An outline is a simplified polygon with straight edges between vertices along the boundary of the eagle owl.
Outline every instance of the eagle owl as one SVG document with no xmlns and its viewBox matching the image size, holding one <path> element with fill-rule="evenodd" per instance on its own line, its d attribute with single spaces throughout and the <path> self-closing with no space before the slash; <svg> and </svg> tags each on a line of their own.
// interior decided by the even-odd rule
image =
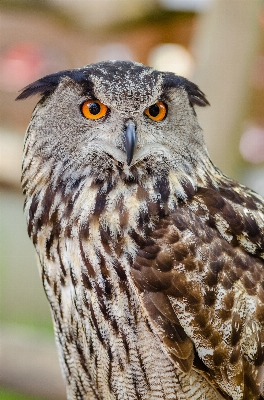
<svg viewBox="0 0 264 400">
<path fill-rule="evenodd" d="M 264 199 L 254 192 L 223 175 L 210 160 L 194 108 L 209 104 L 203 93 L 193 82 L 169 72 L 161 72 L 134 62 L 107 61 L 49 75 L 27 86 L 17 99 L 39 94 L 41 98 L 34 111 L 25 139 L 22 180 L 28 231 L 38 254 L 43 284 L 51 309 L 60 360 L 67 387 L 67 399 L 133 400 L 220 399 L 248 400 L 264 398 Z"/>
</svg>

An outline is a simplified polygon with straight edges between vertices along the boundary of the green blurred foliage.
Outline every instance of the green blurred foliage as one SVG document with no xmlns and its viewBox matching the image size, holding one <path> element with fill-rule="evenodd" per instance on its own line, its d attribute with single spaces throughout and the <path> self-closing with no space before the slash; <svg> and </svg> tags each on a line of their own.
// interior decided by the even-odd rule
<svg viewBox="0 0 264 400">
<path fill-rule="evenodd" d="M 23 394 L 23 395 L 12 390 L 1 387 L 0 388 L 0 396 L 1 400 L 46 400 L 43 398 L 38 398 Z"/>
</svg>

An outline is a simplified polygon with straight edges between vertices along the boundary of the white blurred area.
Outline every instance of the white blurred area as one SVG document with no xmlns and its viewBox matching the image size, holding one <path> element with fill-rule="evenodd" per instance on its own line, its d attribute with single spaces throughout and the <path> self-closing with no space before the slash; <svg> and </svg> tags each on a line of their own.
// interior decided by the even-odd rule
<svg viewBox="0 0 264 400">
<path fill-rule="evenodd" d="M 110 25 L 122 21 L 130 21 L 131 19 L 138 18 L 149 10 L 155 7 L 155 1 L 151 0 L 108 0 L 97 0 L 93 1 L 89 0 L 48 0 L 49 3 L 54 4 L 64 9 L 64 11 L 71 13 L 81 26 L 92 28 L 95 27 L 100 27 L 104 28 L 106 25 Z"/>
<path fill-rule="evenodd" d="M 262 194 L 264 197 L 264 126 L 259 125 L 255 122 L 248 122 L 244 130 L 241 135 L 240 140 L 239 147 L 240 153 L 244 160 L 249 164 L 247 168 L 244 169 L 243 178 L 243 182 L 258 193 Z"/>
<path fill-rule="evenodd" d="M 166 8 L 170 9 L 183 10 L 199 11 L 200 12 L 206 10 L 210 4 L 211 2 L 212 4 L 213 0 L 159 0 L 160 4 Z"/>
<path fill-rule="evenodd" d="M 135 59 L 134 55 L 132 51 L 129 47 L 122 43 L 114 42 L 110 43 L 108 43 L 104 45 L 98 46 L 98 47 L 95 52 L 95 63 L 96 61 L 111 60 L 122 60 L 126 61 L 130 60 L 131 61 Z"/>
<path fill-rule="evenodd" d="M 264 163 L 264 128 L 256 124 L 252 123 L 253 124 L 248 124 L 248 126 L 241 135 L 239 149 L 240 147 L 240 152 L 243 158 L 250 163 L 257 164 Z"/>
<path fill-rule="evenodd" d="M 163 71 L 168 71 L 173 72 L 178 75 L 191 79 L 194 72 L 195 67 L 193 58 L 191 54 L 187 49 L 180 45 L 171 43 L 161 44 L 154 47 L 151 51 L 148 57 L 149 65 L 158 70 Z"/>
</svg>

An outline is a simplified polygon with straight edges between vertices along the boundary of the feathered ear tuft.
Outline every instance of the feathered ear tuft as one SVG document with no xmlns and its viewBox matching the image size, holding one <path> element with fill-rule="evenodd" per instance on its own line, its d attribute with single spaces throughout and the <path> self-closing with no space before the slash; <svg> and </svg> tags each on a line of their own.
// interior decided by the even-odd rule
<svg viewBox="0 0 264 400">
<path fill-rule="evenodd" d="M 197 105 L 203 107 L 210 105 L 210 104 L 205 95 L 199 88 L 197 85 L 188 80 L 184 78 L 182 78 L 183 80 L 183 86 L 187 92 L 189 97 L 189 100 L 192 106 Z"/>
<path fill-rule="evenodd" d="M 178 76 L 173 73 L 165 73 L 164 82 L 164 86 L 166 89 L 172 87 L 183 87 L 186 91 L 188 95 L 190 103 L 192 106 L 196 105 L 204 107 L 205 106 L 210 105 L 210 104 L 206 98 L 205 94 L 201 91 L 197 85 L 185 78 L 180 76 Z"/>
<path fill-rule="evenodd" d="M 16 99 L 17 100 L 22 100 L 35 95 L 38 94 L 42 95 L 46 95 L 51 93 L 55 90 L 59 83 L 62 78 L 67 76 L 71 78 L 77 82 L 77 83 L 81 83 L 86 80 L 87 82 L 87 78 L 84 74 L 84 69 L 76 69 L 74 70 L 66 70 L 55 73 L 44 77 L 30 84 L 23 89 Z"/>
<path fill-rule="evenodd" d="M 18 97 L 17 96 L 16 100 L 22 100 L 35 95 L 38 94 L 42 95 L 46 94 L 55 90 L 62 76 L 67 75 L 67 71 L 62 71 L 64 72 L 60 72 L 54 74 L 48 75 L 30 84 L 24 88 L 22 90 Z"/>
</svg>

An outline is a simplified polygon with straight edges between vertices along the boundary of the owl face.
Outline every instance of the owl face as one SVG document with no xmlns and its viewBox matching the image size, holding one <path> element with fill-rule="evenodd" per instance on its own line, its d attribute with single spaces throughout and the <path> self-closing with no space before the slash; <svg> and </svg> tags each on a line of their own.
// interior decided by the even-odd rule
<svg viewBox="0 0 264 400">
<path fill-rule="evenodd" d="M 66 168 L 70 165 L 75 169 L 86 166 L 95 170 L 97 174 L 110 169 L 121 168 L 125 175 L 129 175 L 139 168 L 150 168 L 158 173 L 161 169 L 172 168 L 181 169 L 189 163 L 195 164 L 206 151 L 201 130 L 199 127 L 193 106 L 209 104 L 196 85 L 171 73 L 162 73 L 137 63 L 108 61 L 88 66 L 78 70 L 65 71 L 43 78 L 26 88 L 19 98 L 27 97 L 38 92 L 44 95 L 35 110 L 29 129 L 30 141 L 34 147 L 34 154 L 43 161 L 52 159 L 55 166 Z"/>
</svg>

